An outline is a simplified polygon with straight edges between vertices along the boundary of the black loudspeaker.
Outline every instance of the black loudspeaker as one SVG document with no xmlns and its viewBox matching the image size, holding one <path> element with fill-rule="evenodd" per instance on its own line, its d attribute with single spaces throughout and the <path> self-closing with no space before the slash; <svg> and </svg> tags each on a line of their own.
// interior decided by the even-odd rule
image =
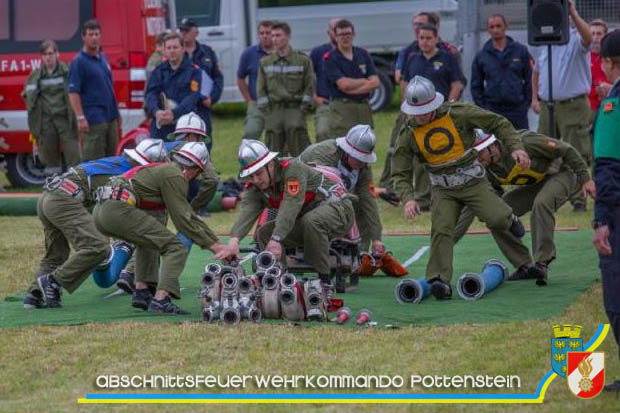
<svg viewBox="0 0 620 413">
<path fill-rule="evenodd" d="M 546 45 L 560 45 L 567 44 L 569 40 L 569 31 L 570 29 L 568 15 L 568 0 L 527 0 L 528 32 L 528 43 L 533 46 Z"/>
</svg>

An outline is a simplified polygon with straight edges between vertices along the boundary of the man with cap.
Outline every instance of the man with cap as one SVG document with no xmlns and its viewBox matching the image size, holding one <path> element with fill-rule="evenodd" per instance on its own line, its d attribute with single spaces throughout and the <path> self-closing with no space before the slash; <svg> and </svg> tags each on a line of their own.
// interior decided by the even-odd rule
<svg viewBox="0 0 620 413">
<path fill-rule="evenodd" d="M 101 262 L 107 259 L 110 249 L 107 239 L 95 228 L 94 220 L 88 210 L 94 203 L 96 194 L 100 188 L 108 183 L 110 177 L 124 173 L 137 165 L 144 165 L 150 162 L 158 162 L 166 160 L 166 152 L 161 141 L 146 138 L 134 149 L 125 150 L 122 156 L 110 157 L 83 163 L 71 169 L 63 175 L 57 176 L 47 182 L 37 204 L 37 214 L 44 227 L 46 253 L 41 261 L 33 283 L 26 294 L 24 301 L 24 308 L 61 307 L 60 293 L 62 288 L 72 294 Z M 74 249 L 74 254 L 70 255 L 70 248 Z"/>
<path fill-rule="evenodd" d="M 357 196 L 357 201 L 353 203 L 355 211 L 356 221 L 362 237 L 362 251 L 368 251 L 370 245 L 373 254 L 380 255 L 385 252 L 385 246 L 381 240 L 382 228 L 379 212 L 374 192 L 371 164 L 376 162 L 376 155 L 374 151 L 376 140 L 374 133 L 369 125 L 357 125 L 350 129 L 346 136 L 317 143 L 310 146 L 300 155 L 300 160 L 307 164 L 313 164 L 329 166 L 338 170 L 348 192 Z"/>
<path fill-rule="evenodd" d="M 177 33 L 170 33 L 165 36 L 164 41 L 165 52 L 168 60 L 155 68 L 148 82 L 145 97 L 145 111 L 153 120 L 150 126 L 151 137 L 163 139 L 174 130 L 175 121 L 185 114 L 196 110 L 200 106 L 199 112 L 206 109 L 199 105 L 201 81 L 201 72 L 198 66 L 194 65 L 184 53 L 182 37 Z M 201 118 L 205 118 L 200 112 Z"/>
<path fill-rule="evenodd" d="M 612 86 L 607 95 L 601 102 L 595 122 L 594 135 L 594 178 L 596 185 L 596 196 L 593 227 L 595 231 L 593 242 L 599 256 L 599 266 L 601 270 L 604 306 L 618 347 L 620 350 L 620 178 L 620 31 L 616 30 L 607 34 L 601 41 L 601 66 Z M 620 391 L 620 379 L 605 387 L 605 391 Z"/>
<path fill-rule="evenodd" d="M 217 57 L 213 49 L 209 46 L 200 43 L 196 40 L 199 34 L 197 23 L 191 19 L 186 18 L 181 21 L 179 29 L 183 37 L 183 42 L 185 50 L 191 62 L 196 65 L 202 70 L 201 75 L 200 99 L 199 99 L 197 112 L 205 122 L 207 126 L 207 133 L 212 136 L 212 128 L 210 114 L 212 105 L 218 102 L 222 94 L 224 82 L 222 74 L 219 67 Z"/>
<path fill-rule="evenodd" d="M 257 104 L 265 117 L 265 143 L 269 149 L 282 153 L 288 152 L 292 156 L 298 156 L 310 143 L 307 130 L 305 114 L 311 107 L 314 90 L 314 78 L 311 60 L 304 54 L 293 50 L 290 45 L 291 28 L 286 22 L 276 22 L 272 27 L 272 38 L 275 52 L 260 60 L 257 91 Z"/>
<path fill-rule="evenodd" d="M 168 135 L 164 144 L 167 152 L 170 153 L 181 148 L 186 142 L 202 142 L 208 138 L 204 121 L 195 112 L 191 112 L 180 117 L 176 124 L 176 128 L 174 132 Z M 196 178 L 191 180 L 188 188 L 187 199 L 195 212 L 199 213 L 201 209 L 206 207 L 216 194 L 219 181 L 218 173 L 210 159 L 204 170 Z M 117 286 L 132 295 L 135 288 L 135 258 L 136 254 L 134 254 L 127 265 L 122 271 L 117 282 Z M 165 214 L 155 214 L 164 223 L 168 220 Z M 157 268 L 151 268 L 151 272 L 157 276 L 156 272 Z M 152 256 L 158 257 L 156 250 Z M 158 258 L 154 258 L 154 263 Z"/>
<path fill-rule="evenodd" d="M 248 181 L 243 193 L 239 216 L 231 231 L 231 237 L 225 255 L 239 255 L 239 241 L 246 236 L 264 209 L 268 208 L 277 209 L 276 219 L 262 226 L 257 239 L 260 248 L 272 252 L 279 261 L 283 258 L 284 247 L 304 246 L 304 260 L 313 266 L 325 287 L 329 285 L 330 268 L 329 263 L 329 241 L 334 238 L 346 235 L 352 226 L 355 214 L 351 200 L 353 196 L 346 193 L 346 189 L 330 181 L 321 173 L 295 158 L 279 158 L 277 152 L 271 152 L 262 142 L 253 140 L 243 140 L 239 148 L 240 176 Z"/>
<path fill-rule="evenodd" d="M 473 150 L 475 128 L 482 128 L 496 135 L 506 146 L 512 157 L 525 169 L 529 168 L 530 161 L 516 132 L 510 123 L 503 117 L 466 103 L 444 103 L 444 96 L 436 92 L 432 82 L 425 78 L 416 75 L 410 82 L 405 92 L 405 99 L 400 109 L 410 117 L 398 140 L 392 163 L 392 171 L 395 190 L 404 204 L 405 215 L 409 220 L 420 213 L 420 208 L 414 198 L 412 185 L 414 162 L 421 162 L 429 172 L 432 190 L 431 219 L 431 251 L 425 275 L 431 285 L 431 293 L 438 299 L 450 299 L 452 291 L 450 285 L 453 269 L 454 230 L 462 208 L 467 205 L 495 234 L 516 245 L 524 234 L 523 225 L 508 206 L 493 192 L 485 177 L 484 167 L 479 163 Z"/>
<path fill-rule="evenodd" d="M 221 253 L 224 247 L 213 232 L 195 213 L 187 201 L 187 183 L 196 177 L 206 167 L 209 157 L 206 145 L 201 142 L 189 142 L 171 154 L 172 163 L 154 163 L 132 169 L 110 183 L 109 199 L 101 199 L 94 211 L 95 225 L 105 235 L 123 240 L 137 245 L 135 290 L 133 294 L 132 305 L 154 313 L 181 314 L 189 314 L 172 302 L 171 298 L 180 299 L 179 279 L 185 265 L 187 250 L 182 241 L 151 213 L 155 211 L 166 211 L 170 216 L 176 228 L 198 245 L 215 253 L 216 258 L 226 258 Z M 150 272 L 140 270 L 152 266 L 152 251 L 157 251 L 161 256 L 161 267 L 159 276 L 154 278 Z M 155 295 L 151 293 L 151 288 L 155 288 Z M 147 254 L 140 254 L 141 248 Z M 141 278 L 144 274 L 148 279 Z"/>
<path fill-rule="evenodd" d="M 486 169 L 488 178 L 494 186 L 513 185 L 517 187 L 503 196 L 504 201 L 513 209 L 514 214 L 520 217 L 531 210 L 532 251 L 534 255 L 535 269 L 528 265 L 518 265 L 529 259 L 529 251 L 522 245 L 506 245 L 501 238 L 496 238 L 497 244 L 507 258 L 518 270 L 507 279 L 512 281 L 535 278 L 537 286 L 545 286 L 547 282 L 548 265 L 556 258 L 556 250 L 553 240 L 555 221 L 554 213 L 570 198 L 576 184 L 586 193 L 594 198 L 595 191 L 594 182 L 590 177 L 587 165 L 575 148 L 568 143 L 528 130 L 519 130 L 524 147 L 531 160 L 530 169 L 523 170 L 507 152 L 505 146 L 493 135 L 477 129 L 474 147 L 480 162 Z M 462 237 L 475 217 L 470 209 L 464 208 L 457 224 L 455 232 L 455 243 Z"/>
</svg>

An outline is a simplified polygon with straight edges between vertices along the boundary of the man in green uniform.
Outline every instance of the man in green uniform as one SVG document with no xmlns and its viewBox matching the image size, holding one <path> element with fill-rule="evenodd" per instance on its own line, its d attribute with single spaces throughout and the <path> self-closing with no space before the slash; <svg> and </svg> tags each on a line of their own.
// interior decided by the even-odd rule
<svg viewBox="0 0 620 413">
<path fill-rule="evenodd" d="M 292 156 L 298 156 L 310 143 L 307 130 L 305 114 L 311 108 L 314 89 L 314 78 L 312 64 L 309 58 L 301 52 L 293 51 L 289 43 L 291 32 L 290 26 L 284 22 L 277 22 L 272 27 L 272 35 L 273 45 L 276 51 L 260 60 L 257 91 L 257 106 L 263 113 L 265 117 L 265 143 L 272 150 L 281 153 L 288 153 Z"/>
<path fill-rule="evenodd" d="M 269 151 L 265 145 L 256 140 L 243 140 L 239 150 L 239 159 L 242 169 L 240 177 L 248 179 L 248 185 L 243 193 L 240 212 L 237 221 L 232 228 L 227 255 L 239 255 L 239 241 L 246 236 L 264 209 L 269 208 L 278 210 L 275 221 L 269 222 L 260 230 L 258 240 L 260 248 L 272 252 L 279 261 L 283 256 L 283 247 L 291 247 L 304 246 L 304 260 L 313 266 L 325 286 L 329 285 L 330 268 L 329 263 L 329 240 L 347 234 L 351 227 L 355 215 L 350 195 L 346 194 L 346 189 L 331 182 L 321 173 L 295 158 L 278 158 L 278 153 Z"/>
<path fill-rule="evenodd" d="M 177 229 L 198 245 L 215 253 L 216 258 L 226 258 L 221 253 L 224 247 L 210 228 L 195 214 L 187 200 L 188 182 L 195 178 L 205 168 L 208 161 L 208 152 L 205 144 L 201 142 L 190 142 L 171 155 L 173 162 L 166 164 L 152 164 L 132 169 L 112 182 L 109 199 L 101 201 L 94 210 L 95 225 L 103 234 L 130 242 L 137 246 L 135 291 L 132 305 L 155 313 L 188 314 L 170 300 L 180 298 L 179 278 L 185 265 L 187 250 L 180 239 L 150 212 L 166 210 Z M 155 279 L 150 272 L 143 273 L 139 268 L 151 265 L 152 253 L 155 249 L 161 256 L 161 268 L 159 276 Z M 150 287 L 157 285 L 154 297 Z M 139 253 L 146 250 L 147 254 Z"/>
<path fill-rule="evenodd" d="M 164 145 L 168 154 L 180 149 L 187 142 L 203 142 L 209 138 L 206 132 L 206 126 L 204 120 L 193 111 L 180 117 L 177 121 L 175 131 L 167 136 Z M 201 209 L 206 207 L 216 194 L 219 178 L 213 164 L 210 159 L 204 170 L 194 179 L 189 182 L 187 198 L 195 212 L 199 213 Z M 129 294 L 133 294 L 135 287 L 135 258 L 137 254 L 133 254 L 125 268 L 121 273 L 117 282 L 117 286 Z M 154 278 L 158 276 L 156 267 L 152 266 L 141 271 L 151 273 Z M 153 215 L 165 224 L 168 216 L 164 213 Z M 158 264 L 158 251 L 152 251 L 154 264 Z M 144 273 L 143 278 L 148 277 Z"/>
<path fill-rule="evenodd" d="M 369 164 L 376 162 L 376 155 L 373 150 L 376 142 L 376 137 L 369 125 L 356 125 L 348 132 L 346 137 L 328 140 L 309 146 L 300 156 L 300 160 L 308 164 L 314 164 L 327 166 L 337 169 L 348 192 L 357 196 L 357 201 L 353 203 L 356 220 L 362 239 L 362 251 L 368 251 L 370 244 L 373 254 L 382 255 L 385 251 L 385 246 L 381 240 L 382 232 L 382 227 L 378 208 L 374 193 L 374 188 L 371 168 Z"/>
<path fill-rule="evenodd" d="M 48 181 L 38 201 L 37 212 L 44 228 L 46 252 L 24 301 L 24 308 L 60 307 L 60 295 L 62 287 L 72 294 L 99 264 L 106 260 L 110 251 L 107 239 L 97 231 L 92 217 L 87 208 L 94 204 L 95 194 L 103 186 L 107 184 L 110 177 L 123 173 L 140 164 L 165 160 L 166 154 L 162 142 L 150 139 L 144 139 L 135 150 L 126 150 L 124 156 L 111 157 L 80 164 L 66 173 Z M 74 254 L 70 256 L 70 247 L 74 250 Z"/>
<path fill-rule="evenodd" d="M 514 214 L 520 217 L 531 210 L 532 249 L 536 267 L 533 271 L 525 266 L 517 267 L 530 255 L 526 249 L 513 250 L 498 239 L 498 245 L 504 254 L 518 270 L 507 279 L 511 280 L 535 278 L 537 285 L 543 286 L 547 284 L 547 270 L 549 263 L 556 258 L 556 250 L 553 240 L 555 221 L 554 213 L 567 201 L 574 191 L 575 183 L 587 194 L 594 197 L 595 193 L 595 186 L 584 160 L 572 145 L 529 130 L 519 130 L 524 147 L 531 160 L 530 169 L 523 170 L 508 153 L 504 145 L 493 135 L 477 130 L 477 137 L 474 149 L 478 154 L 479 161 L 486 168 L 488 177 L 494 186 L 513 185 L 518 187 L 503 196 L 504 201 L 513 209 Z M 455 231 L 455 243 L 464 235 L 474 218 L 473 212 L 466 207 L 462 212 Z"/>
<path fill-rule="evenodd" d="M 61 145 L 67 166 L 79 165 L 80 157 L 77 133 L 77 125 L 68 97 L 68 67 L 65 63 L 58 60 L 59 55 L 56 43 L 48 39 L 41 46 L 42 65 L 40 69 L 35 69 L 28 77 L 24 91 L 28 113 L 28 123 L 29 129 L 38 146 L 40 160 L 46 166 L 45 173 L 50 175 L 61 172 Z"/>
<path fill-rule="evenodd" d="M 420 207 L 414 199 L 413 178 L 414 162 L 422 162 L 429 173 L 432 187 L 431 218 L 431 250 L 426 272 L 434 296 L 439 299 L 449 299 L 452 293 L 450 285 L 453 269 L 454 230 L 462 208 L 466 206 L 470 207 L 477 217 L 487 224 L 496 238 L 501 237 L 504 241 L 515 245 L 522 244 L 519 238 L 524 235 L 524 228 L 509 206 L 494 193 L 485 177 L 484 167 L 479 163 L 472 147 L 474 143 L 474 128 L 482 128 L 493 133 L 505 144 L 511 155 L 524 169 L 528 169 L 530 161 L 516 132 L 508 120 L 499 115 L 480 109 L 474 105 L 462 103 L 444 103 L 443 94 L 437 93 L 430 80 L 416 75 L 408 84 L 401 110 L 411 116 L 398 140 L 392 162 L 392 171 L 395 190 L 404 204 L 404 211 L 407 218 L 411 219 L 420 213 Z"/>
</svg>

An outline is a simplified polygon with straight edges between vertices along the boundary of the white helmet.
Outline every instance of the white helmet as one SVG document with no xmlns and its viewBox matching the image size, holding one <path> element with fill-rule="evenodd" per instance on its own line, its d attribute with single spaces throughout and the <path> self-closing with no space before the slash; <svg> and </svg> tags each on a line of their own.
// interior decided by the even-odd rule
<svg viewBox="0 0 620 413">
<path fill-rule="evenodd" d="M 182 116 L 177 120 L 176 127 L 174 132 L 175 140 L 179 141 L 184 139 L 187 133 L 193 133 L 207 138 L 206 127 L 205 123 L 200 116 L 193 112 L 191 112 Z"/>
<path fill-rule="evenodd" d="M 480 152 L 489 146 L 493 143 L 497 141 L 496 135 L 487 133 L 481 129 L 474 129 L 475 136 L 475 140 L 473 148 L 476 152 Z"/>
<path fill-rule="evenodd" d="M 405 91 L 405 99 L 401 105 L 401 111 L 409 115 L 423 115 L 429 113 L 438 108 L 439 108 L 444 101 L 444 96 L 435 90 L 433 83 L 429 80 L 421 76 L 415 76 L 408 84 Z"/>
<path fill-rule="evenodd" d="M 144 165 L 155 162 L 165 162 L 168 155 L 162 140 L 158 139 L 147 138 L 142 140 L 135 149 L 125 149 L 123 154 L 142 165 Z"/>
<path fill-rule="evenodd" d="M 240 145 L 238 153 L 238 157 L 241 167 L 240 178 L 245 178 L 254 173 L 261 168 L 278 155 L 278 153 L 269 151 L 269 150 L 265 144 L 257 140 L 243 139 Z"/>
<path fill-rule="evenodd" d="M 189 142 L 184 144 L 181 148 L 173 152 L 173 160 L 178 163 L 186 167 L 197 167 L 204 170 L 209 160 L 209 152 L 204 142 Z"/>
<path fill-rule="evenodd" d="M 372 163 L 376 162 L 376 155 L 373 151 L 376 143 L 376 138 L 374 133 L 369 125 L 360 125 L 352 126 L 345 137 L 336 138 L 336 145 L 349 155 L 361 162 L 368 163 Z"/>
</svg>

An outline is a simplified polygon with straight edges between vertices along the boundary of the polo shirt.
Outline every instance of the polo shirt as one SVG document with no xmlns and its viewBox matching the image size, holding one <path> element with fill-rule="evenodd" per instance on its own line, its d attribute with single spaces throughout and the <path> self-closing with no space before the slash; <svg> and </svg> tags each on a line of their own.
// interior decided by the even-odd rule
<svg viewBox="0 0 620 413">
<path fill-rule="evenodd" d="M 249 92 L 252 100 L 256 101 L 256 95 L 258 71 L 259 63 L 260 59 L 268 54 L 267 52 L 258 45 L 248 47 L 242 54 L 239 63 L 237 73 L 237 78 L 242 79 L 249 78 Z"/>
<path fill-rule="evenodd" d="M 334 47 L 331 43 L 325 43 L 311 50 L 310 57 L 316 77 L 316 95 L 325 98 L 329 99 L 329 90 L 323 62 L 327 55 Z"/>
<path fill-rule="evenodd" d="M 438 49 L 436 54 L 428 60 L 421 51 L 410 54 L 403 68 L 403 81 L 408 82 L 416 75 L 424 77 L 430 80 L 435 87 L 436 91 L 442 93 L 447 100 L 452 82 L 461 80 L 461 73 L 455 58 L 449 53 L 443 50 Z"/>
<path fill-rule="evenodd" d="M 324 67 L 327 80 L 330 99 L 348 99 L 360 101 L 367 100 L 370 94 L 352 95 L 341 91 L 337 86 L 337 81 L 343 77 L 356 79 L 369 77 L 377 74 L 375 66 L 370 56 L 366 50 L 353 46 L 353 57 L 351 61 L 347 58 L 336 48 L 329 52 L 324 59 Z"/>
</svg>

